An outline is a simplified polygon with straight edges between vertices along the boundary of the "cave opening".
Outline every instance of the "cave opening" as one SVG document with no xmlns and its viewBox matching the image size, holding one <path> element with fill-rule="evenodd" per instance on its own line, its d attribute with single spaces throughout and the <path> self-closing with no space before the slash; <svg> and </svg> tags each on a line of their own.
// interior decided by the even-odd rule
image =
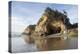
<svg viewBox="0 0 80 54">
<path fill-rule="evenodd" d="M 49 30 L 48 35 L 60 33 L 61 31 L 61 27 L 50 27 L 49 29 L 48 27 L 48 32 Z"/>
</svg>

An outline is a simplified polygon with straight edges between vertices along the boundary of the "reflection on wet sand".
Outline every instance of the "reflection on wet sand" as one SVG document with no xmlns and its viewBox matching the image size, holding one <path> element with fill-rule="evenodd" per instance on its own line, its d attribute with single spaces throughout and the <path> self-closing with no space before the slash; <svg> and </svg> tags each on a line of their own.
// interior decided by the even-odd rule
<svg viewBox="0 0 80 54">
<path fill-rule="evenodd" d="M 77 43 L 78 45 L 77 41 L 78 41 L 77 37 L 73 37 L 70 39 L 69 37 L 67 40 L 63 40 L 59 38 L 56 39 L 55 37 L 53 40 L 53 38 L 41 40 L 37 40 L 36 42 L 37 48 L 41 50 L 41 51 L 48 50 L 56 50 L 69 49 L 74 49 L 78 48 L 78 47 Z"/>
<path fill-rule="evenodd" d="M 55 39 L 51 39 L 53 38 L 46 40 L 48 39 L 46 39 L 39 41 L 41 40 L 37 40 L 35 43 L 37 43 L 35 44 L 33 43 L 29 44 L 27 41 L 26 43 L 22 37 L 12 37 L 12 51 L 13 53 L 18 52 L 29 52 L 42 51 L 54 50 L 58 50 L 61 49 L 59 50 L 72 49 L 77 49 L 78 47 L 78 38 L 77 37 L 69 38 L 65 40 Z M 38 44 L 39 45 L 35 45 L 37 44 Z M 40 41 L 40 43 L 38 42 Z"/>
</svg>

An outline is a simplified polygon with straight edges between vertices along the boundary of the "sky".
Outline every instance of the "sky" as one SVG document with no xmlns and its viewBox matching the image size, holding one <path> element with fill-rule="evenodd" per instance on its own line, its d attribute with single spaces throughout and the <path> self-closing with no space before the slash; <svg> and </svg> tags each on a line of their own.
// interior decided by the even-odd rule
<svg viewBox="0 0 80 54">
<path fill-rule="evenodd" d="M 31 24 L 32 25 L 37 23 L 44 12 L 44 10 L 48 7 L 50 7 L 52 9 L 56 9 L 61 12 L 63 12 L 64 9 L 66 11 L 71 23 L 73 24 L 74 23 L 78 22 L 78 6 L 76 5 L 62 4 L 46 3 L 37 3 L 27 2 L 13 1 L 11 4 L 11 12 L 12 26 L 12 32 L 21 32 L 19 33 L 23 32 L 26 27 Z"/>
</svg>

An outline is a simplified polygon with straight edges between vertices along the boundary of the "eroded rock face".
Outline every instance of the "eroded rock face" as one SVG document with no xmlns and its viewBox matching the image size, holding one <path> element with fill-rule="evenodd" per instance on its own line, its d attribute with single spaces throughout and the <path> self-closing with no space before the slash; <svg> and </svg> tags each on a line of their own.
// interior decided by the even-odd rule
<svg viewBox="0 0 80 54">
<path fill-rule="evenodd" d="M 35 26 L 37 25 L 31 25 L 27 26 L 28 27 L 24 30 L 23 34 L 30 35 L 32 34 L 30 33 L 33 33 L 35 29 Z"/>
<path fill-rule="evenodd" d="M 51 34 L 59 33 L 64 31 L 64 27 L 66 22 L 70 22 L 69 21 L 66 15 L 66 14 L 60 12 L 56 10 L 53 10 L 48 7 L 45 11 L 44 13 L 38 22 L 35 29 L 36 32 L 43 32 L 43 33 L 48 35 Z"/>
<path fill-rule="evenodd" d="M 26 28 L 28 29 L 25 29 L 24 33 L 26 33 L 30 35 L 31 34 L 32 36 L 34 32 L 35 33 L 38 34 L 42 36 L 43 35 L 47 36 L 48 35 L 58 33 L 63 33 L 64 29 L 65 26 L 67 30 L 68 29 L 74 27 L 72 26 L 77 27 L 77 24 L 73 25 L 75 24 L 72 25 L 69 21 L 69 17 L 68 19 L 67 14 L 65 11 L 62 13 L 57 10 L 52 10 L 52 9 L 48 7 L 49 8 L 46 8 L 45 12 L 43 14 L 36 25 L 30 25 Z M 34 30 L 34 28 L 35 28 L 35 29 Z"/>
<path fill-rule="evenodd" d="M 49 8 L 46 8 L 45 12 L 43 14 L 36 25 L 29 25 L 25 30 L 23 33 L 29 35 L 27 36 L 31 39 L 27 39 L 29 40 L 34 39 L 36 41 L 34 42 L 39 41 L 35 39 L 41 38 L 40 39 L 44 36 L 47 36 L 53 34 L 59 33 L 63 33 L 65 29 L 63 28 L 65 27 L 67 29 L 79 27 L 77 25 L 79 24 L 76 23 L 72 25 L 69 21 L 69 17 L 68 19 L 67 14 L 64 10 L 63 13 L 60 12 L 56 10 L 52 10 L 52 9 L 48 7 Z M 43 42 L 44 42 L 44 41 L 43 40 Z"/>
<path fill-rule="evenodd" d="M 25 36 L 23 36 L 25 41 L 25 42 L 32 43 L 34 42 L 33 38 L 31 37 L 33 36 L 31 36 L 35 29 L 35 26 L 37 25 L 29 25 L 24 31 L 22 34 Z"/>
</svg>

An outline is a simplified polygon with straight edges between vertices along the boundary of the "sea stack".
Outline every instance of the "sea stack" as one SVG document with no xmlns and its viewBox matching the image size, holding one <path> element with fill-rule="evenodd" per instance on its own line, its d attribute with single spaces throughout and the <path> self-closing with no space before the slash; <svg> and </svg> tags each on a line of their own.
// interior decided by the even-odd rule
<svg viewBox="0 0 80 54">
<path fill-rule="evenodd" d="M 48 47 L 47 43 L 48 45 L 48 40 L 54 39 L 55 41 L 57 39 L 58 40 L 63 38 L 64 37 L 62 34 L 62 37 L 57 37 L 56 39 L 54 38 L 48 39 L 47 37 L 51 35 L 53 35 L 55 38 L 55 35 L 60 33 L 61 34 L 65 33 L 64 32 L 64 30 L 68 31 L 67 32 L 71 29 L 79 27 L 78 26 L 78 24 L 77 23 L 73 24 L 71 24 L 67 15 L 67 12 L 66 11 L 60 12 L 57 10 L 52 9 L 48 7 L 47 7 L 42 15 L 39 20 L 36 24 L 37 25 L 29 25 L 25 30 L 23 33 L 24 34 L 28 34 L 25 36 L 25 40 L 28 40 L 26 41 L 31 43 L 34 42 L 37 46 L 37 47 L 41 49 L 42 48 L 46 49 L 44 48 Z M 65 28 L 66 29 L 64 29 L 64 28 Z M 77 29 L 76 28 L 76 30 L 77 30 Z"/>
</svg>

